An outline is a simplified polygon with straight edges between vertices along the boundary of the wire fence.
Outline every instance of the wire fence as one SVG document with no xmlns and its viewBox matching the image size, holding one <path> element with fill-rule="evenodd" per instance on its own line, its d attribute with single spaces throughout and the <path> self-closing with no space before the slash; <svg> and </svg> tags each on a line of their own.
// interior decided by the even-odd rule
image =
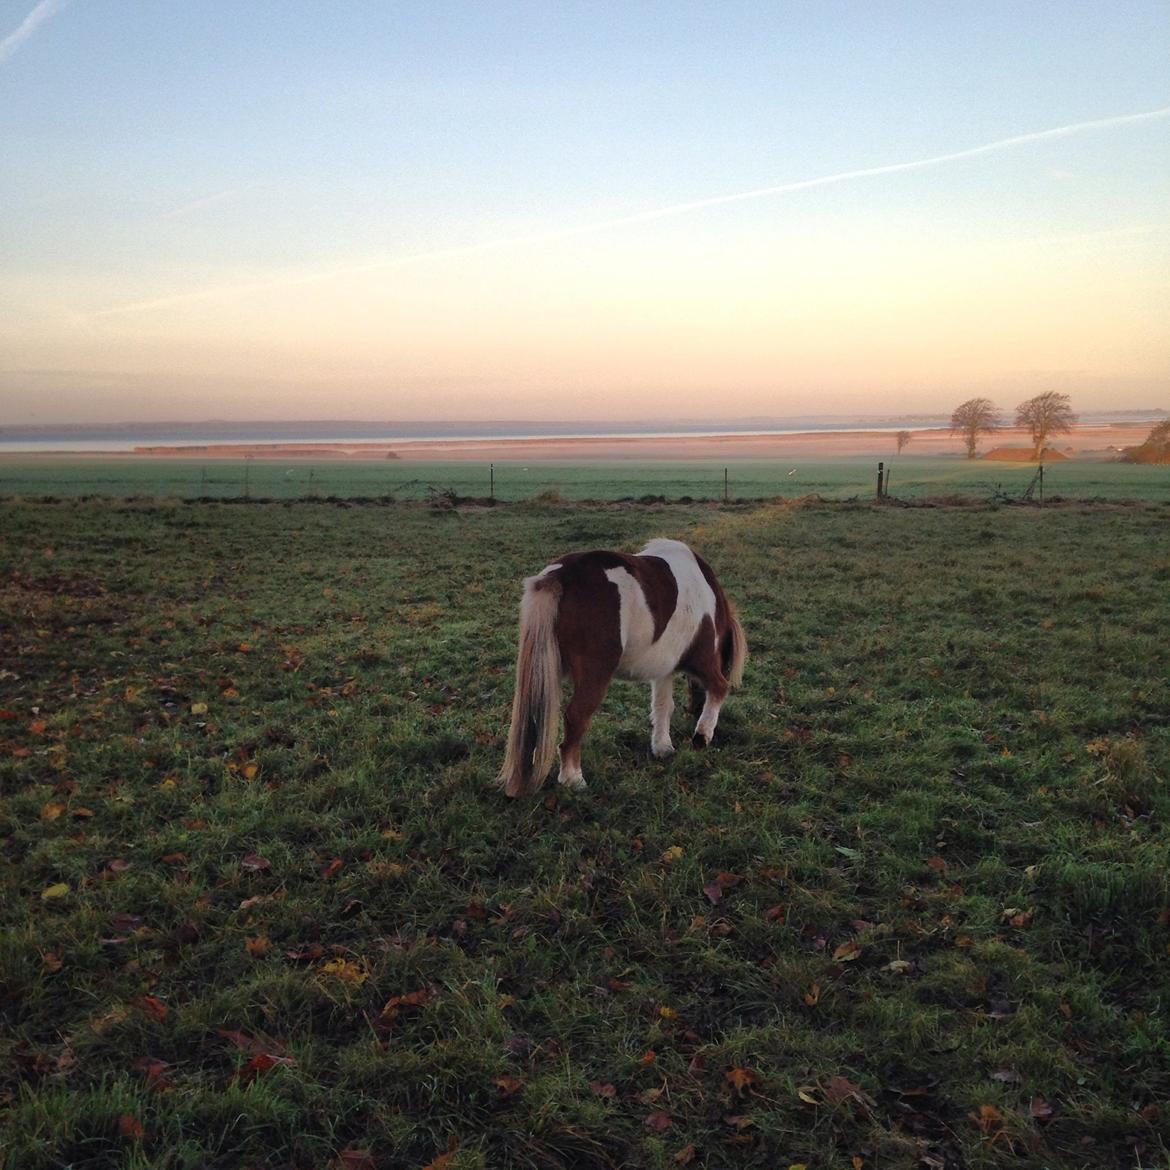
<svg viewBox="0 0 1170 1170">
<path fill-rule="evenodd" d="M 923 458 L 879 462 L 865 457 L 791 463 L 780 461 L 709 462 L 503 463 L 422 463 L 333 460 L 306 465 L 266 459 L 208 462 L 174 459 L 0 458 L 0 497 L 100 497 L 199 500 L 296 500 L 363 499 L 440 504 L 464 500 L 504 503 L 537 500 L 548 503 L 591 500 L 738 501 L 820 496 L 826 499 L 881 499 L 896 503 L 962 496 L 1004 501 L 1102 498 L 1170 501 L 1170 467 L 1074 460 L 1043 467 Z"/>
</svg>

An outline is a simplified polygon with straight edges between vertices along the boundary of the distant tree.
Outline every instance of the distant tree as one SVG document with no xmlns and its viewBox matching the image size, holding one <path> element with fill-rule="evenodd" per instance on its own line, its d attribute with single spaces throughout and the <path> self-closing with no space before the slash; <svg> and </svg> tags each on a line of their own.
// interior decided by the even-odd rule
<svg viewBox="0 0 1170 1170">
<path fill-rule="evenodd" d="M 950 433 L 962 436 L 966 446 L 968 459 L 975 459 L 977 439 L 980 433 L 993 433 L 1004 424 L 995 405 L 988 398 L 973 398 L 965 402 L 955 409 L 951 417 Z"/>
<path fill-rule="evenodd" d="M 1170 464 L 1170 418 L 1155 425 L 1141 446 L 1127 449 L 1122 458 L 1125 462 L 1159 464 Z"/>
<path fill-rule="evenodd" d="M 1049 390 L 1020 404 L 1016 411 L 1016 425 L 1029 429 L 1033 444 L 1033 461 L 1041 461 L 1044 447 L 1050 435 L 1069 432 L 1078 419 L 1070 407 L 1068 395 Z"/>
<path fill-rule="evenodd" d="M 900 454 L 905 446 L 912 440 L 913 436 L 912 432 L 905 430 L 899 430 L 896 435 L 897 453 Z"/>
</svg>

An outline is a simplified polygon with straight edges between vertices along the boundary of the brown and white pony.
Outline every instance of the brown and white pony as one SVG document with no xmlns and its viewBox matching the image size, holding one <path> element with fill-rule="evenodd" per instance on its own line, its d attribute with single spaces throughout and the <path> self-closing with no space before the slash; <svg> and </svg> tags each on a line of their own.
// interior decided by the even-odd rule
<svg viewBox="0 0 1170 1170">
<path fill-rule="evenodd" d="M 698 696 L 706 692 L 694 737 L 697 747 L 711 743 L 722 704 L 732 686 L 740 685 L 747 654 L 746 640 L 735 610 L 706 562 L 680 541 L 655 538 L 635 556 L 607 550 L 568 554 L 524 581 L 514 701 L 506 757 L 499 777 L 511 798 L 539 790 L 556 756 L 562 680 L 572 678 L 573 694 L 564 713 L 565 734 L 560 746 L 559 783 L 578 788 L 586 786 L 581 767 L 581 741 L 614 676 L 648 682 L 651 687 L 652 754 L 661 758 L 673 753 L 669 722 L 674 707 L 673 680 L 676 672 L 685 672 L 692 681 L 691 714 L 698 713 Z"/>
</svg>

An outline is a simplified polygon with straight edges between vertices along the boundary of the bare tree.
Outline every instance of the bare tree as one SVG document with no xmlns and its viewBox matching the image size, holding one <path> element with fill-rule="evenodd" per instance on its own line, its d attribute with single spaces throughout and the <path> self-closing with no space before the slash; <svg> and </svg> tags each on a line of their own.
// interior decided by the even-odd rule
<svg viewBox="0 0 1170 1170">
<path fill-rule="evenodd" d="M 905 430 L 901 430 L 896 433 L 897 454 L 900 454 L 905 446 L 912 440 L 913 436 L 912 432 Z"/>
<path fill-rule="evenodd" d="M 950 433 L 962 436 L 966 445 L 968 459 L 975 459 L 977 438 L 980 433 L 993 433 L 1004 424 L 996 407 L 989 399 L 980 397 L 968 400 L 955 409 L 951 417 Z"/>
<path fill-rule="evenodd" d="M 1049 390 L 1020 404 L 1016 410 L 1016 425 L 1029 429 L 1033 444 L 1033 461 L 1040 461 L 1046 441 L 1051 435 L 1069 432 L 1077 421 L 1077 416 L 1071 409 L 1068 395 Z"/>
</svg>

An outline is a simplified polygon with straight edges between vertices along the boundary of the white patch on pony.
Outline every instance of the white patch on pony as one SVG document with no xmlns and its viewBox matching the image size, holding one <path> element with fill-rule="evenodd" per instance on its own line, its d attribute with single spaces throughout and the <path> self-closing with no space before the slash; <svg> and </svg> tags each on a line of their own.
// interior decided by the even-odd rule
<svg viewBox="0 0 1170 1170">
<path fill-rule="evenodd" d="M 682 542 L 664 539 L 650 541 L 639 555 L 655 556 L 666 562 L 675 579 L 677 590 L 675 609 L 660 637 L 655 641 L 653 617 L 637 579 L 627 570 L 621 567 L 605 570 L 606 577 L 618 587 L 620 600 L 620 631 L 622 654 L 615 673 L 620 678 L 648 681 L 664 678 L 672 674 L 691 645 L 704 615 L 709 617 L 714 628 L 716 605 L 715 594 L 704 576 L 692 551 Z"/>
<path fill-rule="evenodd" d="M 558 775 L 558 783 L 571 789 L 578 790 L 584 789 L 587 785 L 580 767 L 566 767 L 562 765 Z"/>
<path fill-rule="evenodd" d="M 548 565 L 532 578 L 530 580 L 536 580 L 564 567 L 561 563 L 554 563 L 549 565 Z"/>
</svg>

